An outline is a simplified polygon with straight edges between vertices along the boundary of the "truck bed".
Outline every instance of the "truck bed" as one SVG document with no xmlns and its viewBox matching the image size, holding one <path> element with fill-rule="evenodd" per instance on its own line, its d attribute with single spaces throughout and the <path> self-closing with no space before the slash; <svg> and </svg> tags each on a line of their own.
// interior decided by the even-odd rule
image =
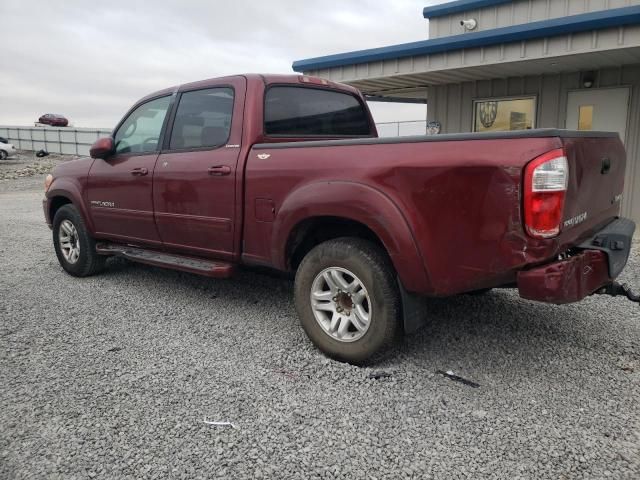
<svg viewBox="0 0 640 480">
<path fill-rule="evenodd" d="M 619 138 L 618 133 L 601 131 L 583 131 L 549 128 L 541 128 L 539 129 L 491 132 L 476 132 L 428 135 L 421 135 L 394 137 L 350 138 L 326 140 L 311 140 L 275 143 L 262 143 L 254 145 L 254 149 L 317 147 L 345 145 L 365 145 L 388 144 L 416 143 L 473 140 L 479 140 L 529 138 L 545 138 L 549 137 L 564 138 Z"/>
<path fill-rule="evenodd" d="M 616 133 L 539 129 L 529 131 L 453 134 L 391 138 L 367 138 L 256 144 L 249 153 L 245 181 L 245 255 L 248 260 L 285 268 L 285 254 L 278 252 L 279 232 L 286 229 L 286 215 L 296 202 L 307 202 L 309 210 L 366 221 L 369 225 L 388 215 L 386 209 L 397 209 L 401 218 L 392 227 L 382 224 L 379 228 L 409 229 L 415 246 L 415 252 L 385 244 L 408 290 L 427 295 L 443 296 L 484 288 L 514 284 L 518 271 L 553 259 L 592 234 L 617 217 L 624 178 L 625 156 L 623 147 Z M 533 158 L 555 149 L 565 149 L 571 172 L 563 219 L 566 224 L 557 238 L 535 239 L 526 234 L 523 223 L 522 199 L 523 169 Z M 257 222 L 256 199 L 267 199 L 274 208 L 275 222 Z M 600 174 L 602 158 L 610 158 L 612 167 L 606 176 Z M 424 260 L 424 271 L 417 272 L 416 253 Z M 296 199 L 295 192 L 306 192 Z M 270 156 L 262 161 L 259 154 Z"/>
</svg>

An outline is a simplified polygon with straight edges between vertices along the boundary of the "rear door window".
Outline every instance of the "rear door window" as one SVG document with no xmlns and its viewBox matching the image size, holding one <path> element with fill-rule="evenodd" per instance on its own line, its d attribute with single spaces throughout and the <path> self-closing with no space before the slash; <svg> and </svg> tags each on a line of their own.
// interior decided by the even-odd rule
<svg viewBox="0 0 640 480">
<path fill-rule="evenodd" d="M 280 86 L 274 86 L 269 88 L 265 96 L 265 115 L 264 126 L 266 135 L 275 136 L 287 136 L 291 137 L 306 136 L 340 137 L 345 136 L 371 136 L 371 128 L 368 116 L 364 107 L 354 95 L 336 91 L 304 87 Z"/>
<path fill-rule="evenodd" d="M 170 139 L 169 149 L 174 150 L 208 148 L 214 148 L 226 144 L 229 137 L 234 101 L 234 90 L 229 87 L 219 87 L 187 92 L 182 94 L 177 109 Z"/>
</svg>

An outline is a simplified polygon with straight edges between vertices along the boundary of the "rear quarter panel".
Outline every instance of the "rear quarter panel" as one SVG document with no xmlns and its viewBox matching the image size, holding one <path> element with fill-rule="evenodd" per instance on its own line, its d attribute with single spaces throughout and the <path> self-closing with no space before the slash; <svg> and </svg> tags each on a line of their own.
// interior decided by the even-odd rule
<svg viewBox="0 0 640 480">
<path fill-rule="evenodd" d="M 323 214 L 324 206 L 332 204 L 332 214 L 352 218 L 364 209 L 368 214 L 368 221 L 378 223 L 369 227 L 381 237 L 391 256 L 400 278 L 407 290 L 430 295 L 443 295 L 514 282 L 517 270 L 525 265 L 546 260 L 558 249 L 560 240 L 535 241 L 524 234 L 521 201 L 521 178 L 523 166 L 538 155 L 562 146 L 560 139 L 552 137 L 537 138 L 497 139 L 354 145 L 268 147 L 257 145 L 248 154 L 245 181 L 245 257 L 253 262 L 286 268 L 284 257 L 285 240 L 293 222 L 283 219 L 284 215 L 298 219 Z M 325 185 L 297 202 L 299 212 L 293 215 L 287 199 L 312 184 Z M 385 240 L 379 232 L 383 230 L 390 236 L 404 236 L 398 217 L 387 218 L 394 208 L 408 229 L 413 249 L 407 240 Z M 255 209 L 264 205 L 264 199 L 274 206 L 274 221 L 268 221 Z M 353 189 L 342 190 L 338 198 L 331 184 L 353 184 Z M 359 186 L 365 186 L 377 194 L 367 196 Z"/>
</svg>

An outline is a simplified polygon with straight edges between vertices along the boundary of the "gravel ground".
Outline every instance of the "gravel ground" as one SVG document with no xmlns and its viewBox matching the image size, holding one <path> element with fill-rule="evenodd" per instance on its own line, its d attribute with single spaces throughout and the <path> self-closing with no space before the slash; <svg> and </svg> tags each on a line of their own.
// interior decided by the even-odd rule
<svg viewBox="0 0 640 480">
<path fill-rule="evenodd" d="M 640 478 L 640 307 L 620 298 L 590 298 L 580 304 L 557 307 L 520 300 L 512 291 L 495 291 L 481 297 L 464 296 L 432 302 L 429 325 L 417 335 L 408 338 L 375 367 L 359 368 L 326 359 L 309 344 L 294 313 L 291 281 L 243 271 L 234 281 L 214 280 L 113 260 L 104 274 L 88 279 L 73 279 L 58 267 L 40 205 L 43 174 L 0 182 L 0 296 L 0 478 L 357 478 Z M 640 288 L 640 243 L 623 278 Z M 442 376 L 437 370 L 449 370 L 480 385 L 477 389 Z M 234 427 L 209 425 L 204 421 L 229 421 Z M 370 379 L 378 371 L 391 376 Z"/>
<path fill-rule="evenodd" d="M 28 151 L 18 151 L 17 155 L 5 160 L 0 161 L 0 192 L 5 192 L 8 190 L 20 190 L 33 185 L 33 177 L 43 181 L 44 177 L 48 173 L 58 164 L 78 157 L 69 155 L 51 154 L 45 157 L 40 158 L 36 157 L 34 152 Z"/>
</svg>

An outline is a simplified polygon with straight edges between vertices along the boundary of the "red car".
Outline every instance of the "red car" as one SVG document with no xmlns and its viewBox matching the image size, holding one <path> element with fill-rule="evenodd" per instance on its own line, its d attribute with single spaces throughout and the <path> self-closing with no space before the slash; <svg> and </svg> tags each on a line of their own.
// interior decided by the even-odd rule
<svg viewBox="0 0 640 480">
<path fill-rule="evenodd" d="M 156 92 L 134 104 L 110 137 L 98 140 L 91 149 L 91 158 L 60 164 L 47 179 L 44 211 L 59 262 L 69 274 L 81 277 L 100 272 L 110 254 L 140 262 L 220 278 L 230 277 L 237 266 L 260 266 L 295 274 L 295 303 L 302 325 L 312 341 L 327 355 L 358 364 L 391 344 L 398 331 L 413 332 L 428 315 L 423 299 L 505 287 L 517 288 L 525 299 L 561 304 L 578 301 L 595 292 L 627 293 L 614 282 L 628 260 L 635 223 L 618 217 L 624 182 L 625 150 L 616 133 L 548 130 L 379 138 L 362 94 L 351 87 L 308 76 L 241 75 L 192 83 Z"/>
<path fill-rule="evenodd" d="M 45 114 L 38 118 L 38 123 L 54 126 L 64 127 L 68 126 L 68 119 L 61 115 L 55 114 Z"/>
</svg>

